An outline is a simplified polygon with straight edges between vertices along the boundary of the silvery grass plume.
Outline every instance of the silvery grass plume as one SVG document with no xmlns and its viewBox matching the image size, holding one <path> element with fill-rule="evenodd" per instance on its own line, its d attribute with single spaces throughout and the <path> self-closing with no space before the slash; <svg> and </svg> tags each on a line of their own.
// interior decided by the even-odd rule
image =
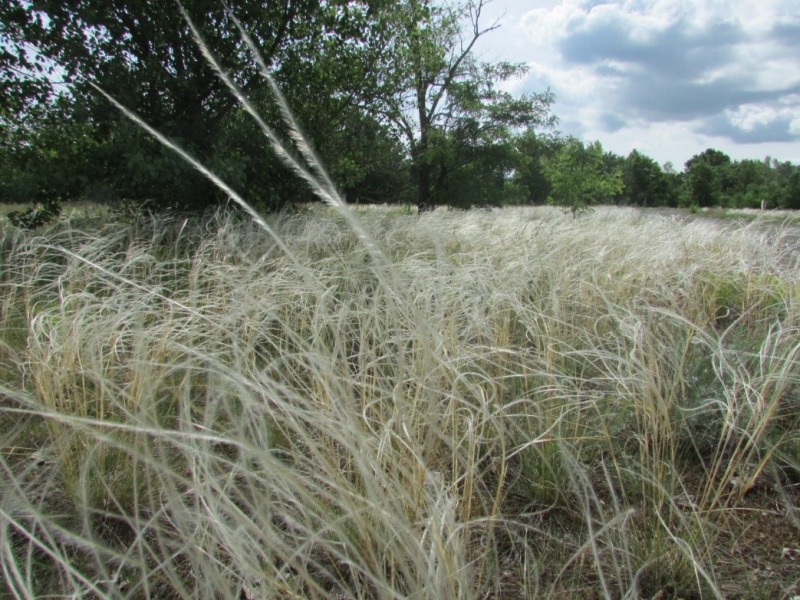
<svg viewBox="0 0 800 600">
<path fill-rule="evenodd" d="M 432 370 L 444 364 L 444 356 L 435 342 L 434 328 L 428 326 L 429 320 L 407 296 L 397 283 L 398 279 L 390 262 L 341 197 L 323 165 L 304 136 L 286 101 L 268 70 L 254 43 L 238 20 L 233 19 L 244 41 L 254 54 L 261 74 L 268 83 L 278 106 L 292 145 L 285 143 L 269 125 L 221 66 L 183 7 L 179 5 L 180 11 L 187 22 L 198 45 L 207 61 L 244 109 L 254 120 L 269 142 L 271 148 L 282 162 L 309 185 L 314 194 L 343 217 L 371 258 L 373 272 L 381 285 L 387 313 L 383 318 L 412 324 L 424 333 L 415 340 L 417 356 Z M 406 514 L 407 508 L 398 508 L 382 515 L 381 526 L 396 532 L 388 546 L 399 555 L 410 556 L 410 564 L 399 564 L 393 567 L 398 572 L 385 575 L 391 578 L 398 578 L 409 582 L 419 579 L 422 587 L 427 588 L 426 597 L 434 598 L 451 596 L 452 589 L 465 587 L 462 580 L 468 571 L 461 551 L 465 546 L 462 541 L 463 531 L 455 517 L 456 508 L 449 485 L 434 486 L 425 484 L 416 491 L 407 490 L 407 481 L 437 481 L 435 474 L 425 473 L 418 475 L 417 469 L 425 470 L 424 462 L 411 464 L 400 461 L 392 477 L 398 479 L 388 484 L 405 490 L 399 497 L 390 499 L 394 503 L 412 505 L 410 498 L 419 494 L 430 496 L 430 505 L 422 520 L 407 521 L 413 517 Z M 73 403 L 79 392 L 83 394 L 83 403 L 88 407 L 92 400 L 85 391 L 75 390 L 72 398 L 67 398 L 57 384 L 50 388 L 39 390 L 43 397 L 53 396 L 59 399 L 53 407 L 39 406 L 37 402 L 18 398 L 23 407 L 20 414 L 45 416 L 51 422 L 53 428 L 62 431 L 65 439 L 80 438 L 85 448 L 94 443 L 110 450 L 99 452 L 103 461 L 114 460 L 107 457 L 114 453 L 128 456 L 163 476 L 164 496 L 174 506 L 169 514 L 181 514 L 184 493 L 177 489 L 182 486 L 191 489 L 199 485 L 197 481 L 167 471 L 168 467 L 151 454 L 150 446 L 146 444 L 141 448 L 129 448 L 116 438 L 150 438 L 190 454 L 207 445 L 237 446 L 240 453 L 253 452 L 250 448 L 224 436 L 207 435 L 193 431 L 191 422 L 186 424 L 190 431 L 174 432 L 170 429 L 138 425 L 110 424 L 103 418 L 90 417 L 91 409 L 86 408 L 85 415 L 64 414 L 71 411 L 60 402 Z M 343 491 L 344 496 L 329 502 L 340 506 L 345 513 L 359 514 L 365 505 L 382 512 L 380 505 L 386 493 L 386 483 L 381 481 L 382 468 L 379 462 L 393 452 L 381 447 L 376 454 L 367 448 L 370 443 L 360 430 L 361 425 L 355 422 L 361 418 L 358 407 L 351 407 L 344 401 L 337 411 L 339 422 L 332 419 L 328 424 L 322 417 L 312 430 L 336 432 L 346 425 L 336 446 L 348 452 L 362 445 L 358 466 L 366 493 L 363 498 L 348 498 L 347 483 L 338 479 L 342 476 L 319 466 L 323 474 L 322 488 Z M 91 82 L 93 87 L 123 114 L 162 144 L 177 154 L 228 196 L 234 203 L 244 210 L 258 227 L 267 233 L 296 269 L 296 273 L 306 280 L 309 289 L 320 290 L 321 297 L 330 294 L 330 285 L 319 279 L 316 273 L 300 260 L 278 232 L 236 191 L 221 178 L 184 149 L 161 133 L 99 86 Z M 125 275 L 125 271 L 115 272 L 104 266 L 101 257 L 83 256 L 81 251 L 72 251 L 50 242 L 42 247 L 48 250 L 54 250 L 69 259 L 90 268 L 101 279 L 111 282 L 117 292 L 146 295 L 175 309 L 173 316 L 171 309 L 169 319 L 176 318 L 176 329 L 190 331 L 190 323 L 202 322 L 204 330 L 225 337 L 224 325 L 208 319 L 202 310 L 174 299 L 167 293 L 162 293 L 156 285 L 153 289 Z M 248 387 L 255 384 L 241 375 L 231 375 L 229 367 L 189 345 L 181 345 L 186 358 L 176 360 L 168 358 L 166 354 L 158 354 L 159 360 L 147 359 L 147 363 L 157 370 L 157 364 L 171 364 L 169 369 L 193 371 L 195 360 L 209 365 L 208 372 L 203 376 L 229 378 L 232 386 L 246 386 L 237 402 L 251 404 L 243 398 L 261 394 L 280 396 L 293 394 L 279 387 L 273 388 L 273 381 L 259 380 L 261 390 L 257 392 Z M 327 357 L 316 358 L 310 353 L 314 342 L 301 338 L 288 330 L 285 335 L 293 338 L 293 343 L 309 352 L 305 357 L 309 363 L 311 384 L 317 371 L 326 397 L 338 395 L 340 382 L 328 383 Z M 303 499 L 303 505 L 324 511 L 317 498 L 311 496 L 303 497 L 305 482 L 291 473 L 281 471 L 271 456 L 268 460 L 272 474 L 284 476 L 289 487 Z M 89 589 L 102 598 L 109 585 L 113 591 L 121 577 L 103 567 L 105 584 L 98 586 L 78 573 L 75 587 Z M 294 424 L 293 434 L 309 448 L 315 447 L 318 442 L 311 434 L 304 432 L 298 422 L 306 418 L 299 406 L 303 403 L 297 398 L 297 416 L 292 416 L 292 410 L 280 400 L 280 410 L 285 410 Z M 334 532 L 341 540 L 349 537 L 346 531 L 338 532 L 342 525 L 333 522 L 319 531 L 307 523 L 308 545 L 325 544 L 324 538 Z M 83 540 L 80 535 L 66 533 L 64 545 L 85 547 L 87 555 L 93 555 L 102 564 L 106 559 L 99 559 L 104 547 L 92 539 Z M 25 491 L 20 489 L 16 495 L 18 505 L 26 506 L 25 515 L 30 516 L 45 530 L 50 525 L 45 517 L 38 517 L 35 507 L 29 506 Z M 191 460 L 196 463 L 192 469 L 198 473 L 212 473 L 217 467 L 212 463 L 216 460 L 199 451 Z M 65 440 L 61 454 L 71 461 L 69 467 L 77 473 L 82 473 L 80 453 L 70 446 L 71 442 Z M 72 495 L 82 503 L 80 499 L 92 485 L 82 475 L 72 486 Z M 281 548 L 274 551 L 283 556 L 286 563 L 292 562 L 303 549 Z M 310 465 L 315 461 L 322 465 L 327 464 L 328 457 L 321 450 L 308 457 L 309 471 L 316 470 Z M 18 590 L 33 589 L 23 574 L 18 573 L 9 578 L 16 581 Z M 180 590 L 184 585 L 178 573 L 168 573 L 171 584 Z M 68 571 L 73 570 L 67 556 L 54 556 L 54 560 Z M 119 410 L 127 412 L 129 407 L 107 400 L 107 412 Z M 369 570 L 354 562 L 350 568 L 357 572 L 364 570 L 358 577 L 371 578 Z M 386 582 L 372 580 L 371 585 L 380 588 L 384 585 L 383 596 L 393 597 L 394 593 L 385 588 Z M 409 365 L 403 363 L 413 359 L 403 358 L 402 353 L 395 360 L 399 369 L 410 369 Z M 35 325 L 44 331 L 53 326 L 53 322 L 40 319 Z M 251 589 L 256 583 L 247 583 L 242 593 L 247 597 L 256 597 Z M 45 552 L 52 546 L 59 544 L 46 541 L 35 544 Z M 120 564 L 134 564 L 127 557 L 117 556 L 112 559 Z M 226 494 L 215 489 L 210 492 L 224 504 Z M 408 452 L 414 455 L 416 442 L 409 435 Z M 416 540 L 412 523 L 422 528 L 422 538 Z M 312 589 L 319 586 L 309 575 L 304 585 Z M 350 563 L 353 559 L 343 553 L 338 559 L 341 564 Z M 240 540 L 228 540 L 231 547 L 247 546 Z M 260 506 L 252 506 L 250 512 L 257 514 L 265 512 Z M 138 513 L 129 507 L 118 507 L 121 513 Z M 146 560 L 141 557 L 139 569 L 147 571 Z M 331 555 L 337 555 L 339 551 L 335 544 L 330 544 Z M 91 530 L 87 509 L 85 515 L 87 532 Z M 237 554 L 239 558 L 247 557 L 250 552 L 243 550 Z M 124 399 L 128 391 L 120 389 L 115 391 Z M 222 529 L 219 535 L 226 539 L 231 533 Z M 47 375 L 58 381 L 57 369 Z M 15 529 L 25 533 L 26 528 L 21 522 Z M 395 426 L 390 419 L 385 427 L 390 430 Z M 316 588 L 316 595 L 325 596 L 325 591 Z M 256 573 L 260 568 L 257 564 L 248 570 Z M 191 528 L 191 519 L 187 519 L 186 527 Z M 152 507 L 159 513 L 167 509 Z M 258 479 L 255 474 L 249 473 L 247 477 Z M 85 504 L 90 505 L 94 500 L 87 498 Z M 382 559 L 374 557 L 375 563 L 380 564 Z M 110 382 L 105 382 L 109 389 L 114 389 Z M 239 470 L 239 465 L 226 465 Z M 140 418 L 134 414 L 129 414 L 135 420 Z M 211 528 L 216 529 L 220 524 L 214 523 Z M 19 396 L 9 391 L 9 397 Z M 212 513 L 219 508 L 215 506 L 210 509 Z M 450 549 L 450 545 L 457 545 L 458 549 Z M 144 376 L 142 382 L 153 378 Z M 374 537 L 367 529 L 367 537 Z M 222 585 L 219 579 L 213 585 Z M 96 334 L 103 335 L 99 327 Z M 197 540 L 198 549 L 203 545 Z M 391 432 L 388 439 L 397 434 Z M 109 489 L 104 482 L 100 486 Z M 326 390 L 329 384 L 333 390 Z M 210 582 L 214 576 L 208 575 Z M 187 414 L 192 411 L 187 407 Z M 411 403 L 418 401 L 412 398 Z M 121 590 L 117 589 L 112 596 Z"/>
<path fill-rule="evenodd" d="M 735 229 L 710 220 L 683 223 L 630 209 L 598 209 L 584 221 L 573 222 L 554 207 L 509 208 L 491 213 L 435 213 L 422 220 L 389 217 L 398 209 L 349 210 L 306 140 L 244 28 L 235 21 L 273 92 L 291 143 L 283 143 L 226 75 L 191 25 L 208 59 L 283 159 L 327 205 L 308 217 L 265 220 L 216 175 L 105 94 L 123 113 L 193 165 L 253 218 L 251 224 L 220 211 L 211 224 L 180 223 L 169 237 L 170 215 L 89 231 L 54 229 L 45 237 L 20 240 L 8 261 L 0 256 L 0 579 L 15 597 L 396 599 L 585 597 L 588 589 L 605 598 L 726 596 L 726 557 L 718 534 L 738 525 L 737 498 L 769 468 L 774 452 L 797 462 L 800 305 L 795 229 L 785 235 L 788 247 L 758 228 Z"/>
<path fill-rule="evenodd" d="M 261 74 L 267 82 L 278 106 L 293 145 L 300 155 L 299 159 L 267 123 L 249 99 L 222 67 L 182 4 L 178 1 L 178 7 L 205 59 L 234 96 L 244 110 L 251 116 L 267 139 L 274 153 L 287 167 L 309 185 L 314 194 L 322 201 L 336 210 L 347 222 L 367 249 L 375 265 L 381 271 L 388 271 L 389 263 L 381 250 L 343 200 L 327 171 L 302 132 L 285 98 L 270 72 L 258 49 L 240 21 L 235 16 L 231 16 L 244 41 L 252 53 Z M 189 153 L 162 134 L 96 84 L 90 82 L 91 86 L 101 94 L 127 117 L 185 160 L 222 191 L 239 206 L 285 250 L 284 246 L 266 222 L 241 195 Z"/>
<path fill-rule="evenodd" d="M 373 270 L 394 309 L 409 313 L 409 318 L 422 326 L 429 325 L 426 316 L 406 296 L 389 261 L 374 239 L 366 230 L 341 196 L 323 164 L 305 137 L 284 96 L 271 74 L 261 54 L 240 20 L 231 14 L 232 19 L 259 68 L 260 73 L 268 84 L 287 130 L 292 146 L 287 145 L 266 121 L 253 104 L 223 68 L 181 3 L 176 3 L 205 59 L 243 108 L 253 119 L 268 141 L 271 148 L 280 161 L 306 183 L 318 198 L 337 212 L 355 233 L 371 258 Z M 259 213 L 237 192 L 221 178 L 184 149 L 157 130 L 95 83 L 88 83 L 129 119 L 182 158 L 216 186 L 249 215 L 255 223 L 267 233 L 290 259 L 297 262 L 285 244 Z M 422 339 L 420 345 L 429 358 L 438 364 L 443 359 L 437 344 L 431 344 L 429 339 Z M 314 281 L 314 275 L 309 269 L 298 264 L 305 280 Z"/>
<path fill-rule="evenodd" d="M 205 59 L 243 108 L 253 119 L 267 139 L 275 155 L 293 172 L 306 183 L 317 197 L 341 215 L 370 255 L 373 270 L 388 298 L 396 310 L 410 313 L 409 318 L 427 331 L 434 331 L 427 318 L 406 295 L 389 260 L 341 196 L 322 162 L 303 133 L 285 97 L 272 76 L 257 46 L 239 19 L 231 13 L 231 17 L 245 43 L 251 52 L 262 76 L 268 84 L 287 130 L 292 146 L 287 145 L 267 122 L 248 98 L 221 65 L 181 2 L 177 1 L 177 5 Z M 283 251 L 294 260 L 285 244 L 264 219 L 243 197 L 192 155 L 162 134 L 96 84 L 90 84 L 131 120 L 184 159 L 228 196 L 249 215 L 258 226 L 265 230 Z M 421 341 L 422 350 L 433 362 L 440 363 L 443 359 L 439 345 L 426 338 Z M 303 268 L 303 277 L 313 280 L 313 275 L 307 268 Z"/>
</svg>

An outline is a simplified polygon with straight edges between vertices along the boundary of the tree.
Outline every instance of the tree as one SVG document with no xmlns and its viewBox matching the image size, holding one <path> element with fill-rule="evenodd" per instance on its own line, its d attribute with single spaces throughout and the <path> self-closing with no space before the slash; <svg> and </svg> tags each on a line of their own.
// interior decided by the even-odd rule
<svg viewBox="0 0 800 600">
<path fill-rule="evenodd" d="M 411 203 L 413 199 L 408 163 L 402 143 L 387 127 L 368 114 L 353 110 L 347 112 L 340 126 L 323 142 L 322 153 L 325 157 L 325 164 L 343 196 L 351 203 Z"/>
<path fill-rule="evenodd" d="M 380 69 L 384 82 L 384 91 L 370 109 L 388 121 L 405 140 L 412 160 L 418 207 L 423 210 L 443 200 L 431 195 L 436 190 L 448 190 L 447 180 L 469 165 L 490 154 L 497 157 L 497 143 L 504 143 L 510 129 L 554 123 L 548 111 L 553 98 L 548 92 L 516 98 L 497 89 L 496 83 L 524 74 L 525 66 L 511 63 L 484 64 L 477 61 L 472 51 L 479 38 L 497 28 L 498 24 L 483 25 L 481 16 L 486 0 L 469 0 L 457 5 L 435 5 L 429 0 L 402 0 L 386 11 L 383 30 L 387 35 L 387 60 Z"/>
<path fill-rule="evenodd" d="M 90 182 L 98 180 L 98 165 L 101 160 L 101 149 L 96 143 L 91 127 L 83 123 L 61 122 L 61 110 L 68 110 L 62 97 L 53 106 L 35 111 L 31 108 L 29 118 L 17 123 L 7 118 L 3 120 L 2 137 L 0 144 L 0 202 L 33 203 L 32 207 L 21 212 L 10 213 L 9 218 L 16 226 L 35 227 L 43 224 L 60 213 L 62 201 L 84 197 Z"/>
<path fill-rule="evenodd" d="M 515 138 L 516 157 L 513 181 L 522 191 L 524 201 L 533 205 L 545 204 L 550 196 L 551 184 L 547 176 L 545 166 L 546 162 L 554 156 L 559 146 L 559 140 L 553 135 L 538 135 L 533 129 L 529 129 Z"/>
<path fill-rule="evenodd" d="M 730 157 L 720 151 L 713 149 L 708 149 L 703 152 L 694 156 L 686 162 L 685 195 L 690 204 L 701 207 L 707 207 L 721 205 L 725 196 L 731 187 L 729 167 L 731 163 Z"/>
<path fill-rule="evenodd" d="M 500 131 L 490 135 L 482 132 L 475 121 L 466 121 L 450 131 L 435 129 L 432 134 L 429 152 L 432 175 L 430 198 L 431 205 L 443 204 L 465 209 L 475 206 L 499 206 L 512 199 L 509 195 L 510 176 L 514 163 L 514 153 L 513 142 L 509 133 Z"/>
<path fill-rule="evenodd" d="M 578 212 L 585 210 L 590 206 L 612 197 L 623 190 L 622 174 L 618 171 L 608 173 L 605 168 L 603 148 L 599 142 L 595 142 L 586 147 L 578 139 L 570 137 L 565 140 L 552 159 L 545 162 L 545 170 L 551 185 L 551 191 L 547 202 L 568 208 L 575 219 Z"/>
<path fill-rule="evenodd" d="M 665 185 L 665 191 L 666 205 L 675 208 L 679 206 L 683 185 L 684 173 L 677 171 L 671 161 L 666 161 L 662 166 L 662 170 L 664 175 Z"/>
<path fill-rule="evenodd" d="M 796 166 L 795 165 L 787 181 L 784 193 L 781 199 L 781 208 L 800 210 L 800 167 Z"/>
<path fill-rule="evenodd" d="M 0 5 L 0 78 L 9 90 L 7 106 L 18 116 L 33 106 L 44 106 L 54 97 L 51 87 L 27 75 L 49 69 L 70 85 L 63 97 L 72 99 L 72 112 L 65 119 L 85 125 L 106 149 L 105 178 L 113 184 L 118 195 L 202 208 L 218 199 L 217 190 L 164 149 L 129 124 L 106 101 L 98 98 L 88 86 L 88 81 L 95 82 L 202 161 L 234 166 L 228 156 L 245 154 L 240 146 L 250 141 L 231 137 L 229 128 L 236 120 L 237 103 L 204 59 L 175 3 L 143 0 L 9 0 Z M 376 87 L 370 67 L 386 47 L 370 33 L 379 0 L 333 0 L 323 3 L 310 0 L 288 0 L 266 3 L 261 0 L 235 0 L 226 4 L 217 0 L 186 0 L 183 4 L 215 54 L 220 56 L 237 84 L 269 113 L 263 82 L 231 19 L 232 12 L 249 27 L 267 64 L 271 67 L 313 143 L 333 139 L 353 117 L 355 106 L 369 100 Z M 257 154 L 267 164 L 264 171 L 276 175 L 281 169 L 261 145 Z M 262 181 L 242 181 L 256 189 L 270 187 Z M 253 169 L 239 173 L 257 179 L 261 172 Z M 222 146 L 218 140 L 225 139 L 230 145 Z"/>
<path fill-rule="evenodd" d="M 770 188 L 773 190 L 773 200 L 778 207 L 788 209 L 800 209 L 800 166 L 794 165 L 787 161 L 783 162 L 776 160 L 772 160 L 772 171 L 773 175 Z"/>
<path fill-rule="evenodd" d="M 721 201 L 731 206 L 749 208 L 800 208 L 800 169 L 789 162 L 783 162 L 766 157 L 762 160 L 743 160 L 734 162 L 727 166 L 726 190 L 720 193 Z"/>
<path fill-rule="evenodd" d="M 634 149 L 625 160 L 622 170 L 623 180 L 625 187 L 625 193 L 630 203 L 639 206 L 660 206 L 668 203 L 668 185 L 665 174 L 657 162 Z"/>
<path fill-rule="evenodd" d="M 605 151 L 603 154 L 603 171 L 610 176 L 623 173 L 626 158 L 611 151 Z M 616 192 L 610 195 L 608 199 L 616 205 L 622 204 L 624 198 L 623 194 L 624 190 L 624 183 L 623 186 Z"/>
<path fill-rule="evenodd" d="M 773 177 L 769 158 L 765 160 L 744 160 L 734 162 L 730 167 L 730 178 L 731 182 L 730 197 L 726 200 L 729 205 L 742 208 L 758 208 L 768 205 L 775 206 L 777 200 L 773 197 L 774 193 L 771 189 Z"/>
</svg>

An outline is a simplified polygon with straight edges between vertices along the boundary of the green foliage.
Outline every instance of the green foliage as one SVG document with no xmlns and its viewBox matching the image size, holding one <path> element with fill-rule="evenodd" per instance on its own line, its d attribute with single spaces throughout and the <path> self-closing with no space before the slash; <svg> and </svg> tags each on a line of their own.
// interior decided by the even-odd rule
<svg viewBox="0 0 800 600">
<path fill-rule="evenodd" d="M 770 188 L 772 177 L 769 161 L 744 160 L 732 164 L 731 177 L 732 183 L 731 196 L 728 205 L 739 208 L 760 208 L 764 205 L 774 205 L 774 201 L 770 202 L 773 192 Z"/>
<path fill-rule="evenodd" d="M 479 63 L 471 53 L 475 41 L 496 26 L 480 28 L 480 3 L 440 7 L 423 0 L 389 4 L 368 1 L 273 4 L 266 8 L 255 0 L 238 0 L 229 7 L 196 0 L 183 3 L 213 53 L 223 58 L 223 66 L 273 125 L 280 123 L 261 78 L 230 18 L 233 13 L 252 31 L 259 32 L 258 46 L 310 141 L 327 164 L 344 194 L 353 201 L 407 201 L 415 187 L 419 204 L 433 203 L 467 205 L 504 202 L 513 163 L 513 133 L 519 127 L 551 123 L 549 94 L 514 97 L 498 89 L 497 84 L 524 72 L 523 65 Z M 14 73 L 42 64 L 42 69 L 59 66 L 54 72 L 70 86 L 60 98 L 64 110 L 29 134 L 45 138 L 59 136 L 61 164 L 48 164 L 61 197 L 97 196 L 116 201 L 124 199 L 156 206 L 200 209 L 223 199 L 204 179 L 129 123 L 86 85 L 93 80 L 157 129 L 211 167 L 263 208 L 276 210 L 288 202 L 307 199 L 308 191 L 267 153 L 259 134 L 209 67 L 175 6 L 72 0 L 65 2 L 39 2 L 31 11 L 19 0 L 0 7 L 0 34 L 10 50 L 0 58 L 0 70 L 14 98 L 7 110 L 15 119 L 34 106 L 49 107 L 54 94 L 51 86 L 30 86 Z M 7 200 L 32 197 L 29 188 L 40 184 L 40 169 L 14 156 L 2 171 L 14 171 L 3 191 Z M 94 147 L 81 153 L 90 164 L 75 170 L 64 149 L 80 138 Z M 480 191 L 462 184 L 466 176 L 487 178 Z M 40 49 L 34 61 L 23 50 L 30 43 Z M 66 181 L 77 171 L 75 183 Z"/>
<path fill-rule="evenodd" d="M 684 176 L 684 174 L 677 171 L 672 162 L 668 161 L 662 165 L 664 175 L 665 187 L 665 191 L 667 206 L 676 207 L 679 205 Z"/>
<path fill-rule="evenodd" d="M 85 196 L 103 190 L 103 195 L 153 203 L 160 206 L 202 209 L 223 199 L 209 183 L 131 124 L 85 83 L 92 80 L 199 159 L 231 176 L 237 189 L 256 190 L 254 201 L 273 208 L 309 196 L 307 190 L 271 163 L 261 170 L 257 165 L 269 161 L 266 150 L 251 138 L 252 129 L 237 122 L 236 102 L 206 62 L 175 4 L 88 0 L 42 1 L 32 10 L 19 0 L 0 5 L 0 35 L 7 50 L 0 54 L 0 78 L 9 83 L 9 116 L 16 119 L 34 106 L 49 107 L 54 94 L 50 85 L 30 87 L 17 72 L 34 67 L 23 48 L 34 45 L 43 64 L 58 64 L 58 76 L 70 85 L 60 99 L 70 107 L 45 126 L 44 136 L 76 126 L 92 130 L 89 135 L 100 151 L 78 190 Z M 259 49 L 298 115 L 312 144 L 335 153 L 347 152 L 344 130 L 371 100 L 381 75 L 370 68 L 384 49 L 385 40 L 374 34 L 375 14 L 372 2 L 337 1 L 323 4 L 310 2 L 265 3 L 254 0 L 239 0 L 228 4 L 194 0 L 183 3 L 205 40 L 246 95 L 263 99 L 266 85 L 231 19 L 232 13 L 258 35 Z M 342 174 L 355 192 L 363 184 L 373 194 L 389 192 L 374 185 L 403 158 L 397 147 L 377 151 L 367 165 L 361 159 L 371 139 L 388 137 L 374 128 L 343 157 Z M 19 183 L 26 178 L 40 180 L 40 174 L 12 157 Z M 66 180 L 68 168 L 51 171 Z M 359 164 L 363 171 L 355 174 L 346 165 Z M 266 112 L 277 123 L 277 110 Z M 63 197 L 73 197 L 73 192 L 60 190 Z"/>
<path fill-rule="evenodd" d="M 473 54 L 473 48 L 479 38 L 496 29 L 497 25 L 483 26 L 480 17 L 484 0 L 439 6 L 425 0 L 404 0 L 383 11 L 382 30 L 387 32 L 387 51 L 379 70 L 387 80 L 371 109 L 389 124 L 404 139 L 411 158 L 418 206 L 423 209 L 439 204 L 467 205 L 502 202 L 503 184 L 512 169 L 509 158 L 513 151 L 510 134 L 519 128 L 553 124 L 554 120 L 549 111 L 553 98 L 549 92 L 515 97 L 498 89 L 498 83 L 525 74 L 525 65 L 501 62 L 494 64 L 480 63 Z M 494 183 L 494 188 L 485 187 L 468 197 L 463 195 L 463 176 L 487 174 Z"/>
<path fill-rule="evenodd" d="M 551 191 L 548 199 L 549 203 L 568 208 L 574 217 L 592 205 L 609 198 L 621 192 L 623 188 L 622 174 L 618 171 L 609 173 L 605 169 L 603 148 L 599 142 L 595 142 L 586 147 L 576 138 L 567 138 L 553 157 L 545 163 L 545 171 L 551 183 Z"/>
<path fill-rule="evenodd" d="M 332 133 L 321 143 L 320 152 L 341 192 L 349 203 L 407 203 L 413 200 L 410 171 L 404 148 L 398 139 L 392 135 L 388 128 L 373 117 L 360 111 L 351 110 L 342 116 L 342 121 Z"/>
<path fill-rule="evenodd" d="M 624 161 L 622 173 L 626 196 L 629 203 L 639 206 L 661 206 L 671 204 L 668 176 L 662 169 L 657 162 L 634 149 Z"/>
<path fill-rule="evenodd" d="M 775 202 L 779 208 L 794 209 L 800 209 L 800 165 L 793 165 L 788 162 L 780 162 L 774 159 L 771 164 L 773 177 L 771 181 L 770 189 L 774 191 Z"/>
<path fill-rule="evenodd" d="M 515 159 L 513 141 L 508 133 L 491 136 L 482 131 L 476 120 L 465 120 L 448 133 L 436 130 L 431 138 L 433 143 L 429 153 L 433 175 L 431 194 L 432 202 L 437 205 L 447 205 L 460 208 L 469 208 L 475 206 L 498 206 L 517 198 L 510 196 L 509 177 Z"/>
<path fill-rule="evenodd" d="M 59 215 L 61 211 L 60 198 L 58 198 L 42 203 L 38 203 L 31 207 L 22 211 L 10 211 L 7 216 L 10 222 L 17 227 L 24 229 L 32 229 L 40 227 L 48 223 Z"/>
<path fill-rule="evenodd" d="M 730 189 L 730 157 L 717 150 L 707 149 L 703 153 L 696 155 L 686 162 L 686 174 L 684 196 L 684 202 L 688 205 L 694 204 L 700 207 L 707 207 L 721 205 L 724 194 Z"/>
<path fill-rule="evenodd" d="M 800 208 L 800 167 L 772 159 L 731 161 L 729 157 L 718 150 L 709 149 L 687 161 L 683 180 L 682 201 L 685 205 L 696 205 L 700 207 L 718 206 L 736 208 Z"/>
<path fill-rule="evenodd" d="M 515 169 L 513 176 L 513 183 L 519 187 L 521 194 L 520 198 L 527 204 L 545 204 L 550 194 L 551 184 L 545 169 L 545 163 L 553 157 L 558 147 L 558 141 L 555 136 L 545 135 L 537 135 L 534 130 L 529 129 L 515 138 L 514 142 L 516 154 Z"/>
<path fill-rule="evenodd" d="M 99 149 L 94 134 L 94 129 L 91 125 L 62 121 L 65 106 L 63 101 L 58 101 L 47 110 L 40 108 L 32 111 L 19 121 L 7 114 L 0 116 L 0 202 L 33 205 L 23 211 L 11 211 L 7 217 L 17 227 L 30 229 L 42 226 L 60 214 L 62 201 L 79 198 L 95 175 Z"/>
<path fill-rule="evenodd" d="M 439 5 L 429 0 L 298 2 L 264 4 L 256 0 L 237 0 L 225 6 L 208 0 L 193 0 L 183 3 L 212 51 L 273 128 L 285 134 L 269 93 L 230 16 L 237 16 L 251 32 L 258 32 L 257 45 L 310 142 L 325 163 L 342 194 L 351 202 L 415 202 L 421 209 L 441 204 L 459 207 L 550 202 L 567 206 L 575 213 L 597 202 L 628 203 L 632 205 L 800 209 L 800 167 L 773 159 L 735 161 L 711 148 L 689 159 L 682 174 L 634 150 L 625 158 L 607 151 L 597 161 L 589 147 L 579 152 L 566 140 L 539 132 L 555 123 L 550 92 L 512 97 L 499 85 L 526 72 L 523 64 L 481 62 L 472 52 L 477 41 L 498 27 L 481 21 L 482 0 Z M 60 200 L 80 199 L 199 211 L 227 199 L 191 168 L 128 121 L 85 84 L 93 80 L 267 211 L 311 198 L 308 188 L 269 153 L 261 134 L 207 64 L 175 6 L 117 0 L 46 0 L 30 5 L 22 0 L 11 0 L 0 6 L 0 76 L 5 92 L 0 104 L 0 202 L 39 204 L 14 216 L 20 226 L 37 226 L 53 215 Z M 44 75 L 67 85 L 54 87 Z"/>
</svg>

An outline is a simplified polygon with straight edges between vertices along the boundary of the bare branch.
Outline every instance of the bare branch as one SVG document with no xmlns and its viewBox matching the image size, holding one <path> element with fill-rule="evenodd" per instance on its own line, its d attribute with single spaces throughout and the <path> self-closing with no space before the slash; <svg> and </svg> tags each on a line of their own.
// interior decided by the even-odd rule
<svg viewBox="0 0 800 600">
<path fill-rule="evenodd" d="M 463 48 L 463 41 L 460 53 L 456 57 L 448 69 L 444 79 L 440 85 L 438 91 L 433 97 L 430 109 L 430 114 L 434 114 L 439 104 L 454 80 L 459 75 L 459 68 L 469 55 L 478 39 L 485 34 L 499 28 L 499 22 L 495 21 L 492 25 L 482 30 L 480 28 L 480 19 L 482 8 L 486 4 L 485 0 L 478 0 L 477 6 L 474 2 L 470 2 L 469 7 L 470 16 L 473 30 L 473 36 L 466 48 Z"/>
</svg>

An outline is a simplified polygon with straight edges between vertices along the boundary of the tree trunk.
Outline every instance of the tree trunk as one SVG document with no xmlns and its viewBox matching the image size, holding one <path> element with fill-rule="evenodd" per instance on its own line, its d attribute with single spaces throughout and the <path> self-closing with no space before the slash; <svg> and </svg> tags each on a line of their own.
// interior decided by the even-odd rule
<svg viewBox="0 0 800 600">
<path fill-rule="evenodd" d="M 430 175 L 431 169 L 430 165 L 424 159 L 418 164 L 417 181 L 417 206 L 419 212 L 432 211 L 434 207 L 430 198 Z"/>
<path fill-rule="evenodd" d="M 417 182 L 417 206 L 420 213 L 433 210 L 434 206 L 431 202 L 430 194 L 431 186 L 431 165 L 429 161 L 428 144 L 428 137 L 430 126 L 430 122 L 424 102 L 425 95 L 423 91 L 418 90 L 418 108 L 420 124 L 420 138 L 416 148 L 416 157 L 415 155 Z"/>
</svg>

